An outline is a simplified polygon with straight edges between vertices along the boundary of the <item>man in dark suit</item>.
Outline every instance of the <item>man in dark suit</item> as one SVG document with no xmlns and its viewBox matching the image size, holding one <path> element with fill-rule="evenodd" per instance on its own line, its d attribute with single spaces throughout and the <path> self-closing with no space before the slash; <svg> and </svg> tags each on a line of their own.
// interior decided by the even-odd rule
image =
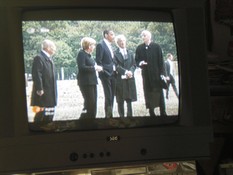
<svg viewBox="0 0 233 175">
<path fill-rule="evenodd" d="M 104 105 L 105 113 L 105 117 L 108 118 L 112 117 L 112 112 L 114 99 L 115 89 L 115 68 L 113 60 L 114 54 L 113 55 L 113 50 L 111 45 L 114 40 L 115 35 L 113 31 L 109 30 L 105 30 L 103 33 L 103 39 L 96 47 L 96 60 L 97 64 L 103 68 L 103 71 L 99 72 L 99 77 L 102 83 L 104 92 L 105 100 L 105 107 Z"/>
<path fill-rule="evenodd" d="M 177 97 L 178 99 L 179 94 L 178 96 L 178 91 L 176 85 L 175 79 L 173 75 L 174 73 L 174 66 L 173 62 L 172 62 L 174 58 L 172 54 L 170 53 L 168 53 L 167 56 L 167 60 L 165 61 L 165 65 L 167 76 L 168 88 L 166 90 L 166 98 L 169 99 L 169 88 L 171 84 L 173 89 L 175 93 L 175 94 Z"/>
<path fill-rule="evenodd" d="M 118 104 L 118 112 L 120 117 L 124 117 L 125 116 L 124 107 L 124 101 L 126 101 L 127 105 L 127 117 L 132 117 L 133 115 L 132 106 L 132 102 L 137 100 L 137 96 L 134 72 L 136 68 L 136 64 L 133 53 L 129 50 L 126 49 L 126 39 L 124 35 L 119 35 L 117 36 L 116 37 L 116 43 L 118 47 L 118 48 L 114 53 L 114 59 L 116 66 L 117 77 L 116 80 L 116 100 Z"/>
<path fill-rule="evenodd" d="M 56 47 L 53 41 L 47 40 L 47 39 L 43 41 L 42 45 L 42 49 L 40 53 L 34 58 L 32 68 L 32 72 L 33 86 L 31 100 L 31 107 L 32 105 L 35 113 L 36 113 L 35 116 L 34 121 L 37 122 L 50 122 L 53 120 L 54 112 L 54 107 L 56 106 L 57 102 L 57 86 L 55 76 L 55 69 L 54 64 L 52 58 L 56 51 Z"/>
<path fill-rule="evenodd" d="M 141 35 L 143 42 L 143 43 L 139 45 L 136 49 L 136 54 L 135 59 L 138 67 L 140 67 L 142 71 L 143 87 L 146 105 L 146 109 L 148 107 L 150 116 L 155 116 L 154 108 L 159 107 L 160 111 L 160 115 L 164 116 L 168 115 L 166 113 L 165 106 L 165 102 L 160 76 L 163 75 L 166 77 L 166 74 L 164 64 L 163 56 L 161 47 L 156 43 L 151 41 L 151 34 L 149 31 L 145 30 L 141 33 Z"/>
</svg>

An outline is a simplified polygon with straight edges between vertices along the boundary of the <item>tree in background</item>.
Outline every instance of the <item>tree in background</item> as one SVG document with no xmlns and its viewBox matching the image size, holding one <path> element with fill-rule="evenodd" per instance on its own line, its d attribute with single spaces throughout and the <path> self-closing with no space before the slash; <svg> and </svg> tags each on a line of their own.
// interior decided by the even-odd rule
<svg viewBox="0 0 233 175">
<path fill-rule="evenodd" d="M 116 35 L 120 34 L 124 34 L 127 39 L 127 47 L 134 52 L 136 48 L 141 42 L 140 34 L 142 30 L 146 29 L 152 32 L 152 34 L 155 39 L 154 41 L 160 44 L 162 48 L 165 55 L 170 52 L 176 57 L 176 47 L 174 29 L 172 23 L 146 22 L 112 21 L 24 21 L 22 27 L 23 36 L 24 54 L 25 73 L 30 74 L 31 70 L 32 60 L 41 48 L 40 44 L 42 40 L 46 38 L 52 40 L 56 43 L 57 48 L 57 52 L 54 60 L 57 70 L 58 79 L 72 79 L 76 78 L 77 69 L 76 66 L 76 57 L 78 52 L 81 47 L 80 42 L 82 37 L 87 36 L 94 38 L 98 42 L 103 38 L 102 35 L 103 30 L 110 29 L 114 31 Z M 95 53 L 92 55 L 95 56 Z"/>
</svg>

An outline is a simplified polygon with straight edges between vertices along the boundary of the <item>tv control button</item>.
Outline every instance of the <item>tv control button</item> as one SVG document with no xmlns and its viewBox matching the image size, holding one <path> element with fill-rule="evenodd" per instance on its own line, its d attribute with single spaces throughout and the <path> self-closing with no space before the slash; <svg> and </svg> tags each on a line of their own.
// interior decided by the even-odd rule
<svg viewBox="0 0 233 175">
<path fill-rule="evenodd" d="M 83 158 L 85 159 L 89 156 L 86 154 L 87 153 L 83 154 Z"/>
<path fill-rule="evenodd" d="M 95 157 L 94 153 L 90 153 L 90 158 L 94 158 Z"/>
<path fill-rule="evenodd" d="M 104 157 L 104 153 L 102 152 L 100 152 L 99 155 L 100 157 Z"/>
<path fill-rule="evenodd" d="M 109 157 L 111 154 L 110 152 L 107 152 L 106 155 L 107 156 Z"/>
<path fill-rule="evenodd" d="M 73 162 L 78 160 L 78 154 L 74 152 L 75 153 L 71 153 L 69 159 L 70 157 L 71 162 L 72 160 Z"/>
<path fill-rule="evenodd" d="M 140 152 L 141 154 L 142 155 L 146 155 L 147 153 L 147 149 L 143 148 L 143 150 L 142 148 Z"/>
</svg>

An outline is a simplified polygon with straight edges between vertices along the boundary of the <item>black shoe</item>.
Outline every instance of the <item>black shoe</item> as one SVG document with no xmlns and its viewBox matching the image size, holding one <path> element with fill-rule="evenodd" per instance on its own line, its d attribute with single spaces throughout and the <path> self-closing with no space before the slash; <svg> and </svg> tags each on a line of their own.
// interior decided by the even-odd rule
<svg viewBox="0 0 233 175">
<path fill-rule="evenodd" d="M 161 112 L 161 116 L 167 116 L 166 112 Z"/>
<path fill-rule="evenodd" d="M 154 109 L 149 109 L 149 112 L 150 116 L 155 117 L 156 115 L 154 111 Z"/>
</svg>

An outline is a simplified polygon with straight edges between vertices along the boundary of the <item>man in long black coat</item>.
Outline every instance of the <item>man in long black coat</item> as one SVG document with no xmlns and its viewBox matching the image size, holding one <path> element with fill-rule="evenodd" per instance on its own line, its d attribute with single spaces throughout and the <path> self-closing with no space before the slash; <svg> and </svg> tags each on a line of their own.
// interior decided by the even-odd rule
<svg viewBox="0 0 233 175">
<path fill-rule="evenodd" d="M 114 53 L 114 59 L 116 66 L 117 75 L 116 82 L 116 98 L 118 105 L 118 112 L 120 116 L 120 117 L 124 117 L 124 101 L 126 101 L 127 105 L 127 117 L 131 117 L 133 115 L 132 110 L 132 102 L 137 100 L 136 85 L 135 83 L 134 72 L 136 68 L 136 64 L 133 53 L 129 50 L 126 49 L 126 39 L 124 35 L 119 35 L 117 36 L 116 37 L 116 43 L 118 47 L 118 48 Z"/>
<path fill-rule="evenodd" d="M 163 90 L 161 85 L 160 76 L 163 75 L 166 77 L 163 56 L 161 47 L 156 43 L 152 42 L 151 38 L 151 34 L 149 31 L 145 30 L 141 33 L 141 36 L 144 43 L 139 45 L 136 49 L 136 54 L 135 59 L 138 67 L 139 66 L 140 67 L 142 71 L 143 85 L 144 94 L 145 98 L 146 106 L 149 110 L 150 116 L 155 116 L 154 109 L 154 108 L 159 107 L 160 109 L 160 115 L 165 116 L 166 116 L 165 105 Z"/>
<path fill-rule="evenodd" d="M 36 112 L 34 120 L 36 122 L 41 121 L 46 122 L 50 122 L 53 120 L 54 112 L 54 107 L 56 106 L 57 102 L 57 86 L 55 76 L 55 69 L 54 64 L 52 59 L 52 55 L 54 55 L 56 48 L 55 43 L 47 39 L 43 41 L 42 45 L 42 49 L 40 53 L 34 58 L 32 68 L 32 72 L 33 86 L 31 100 L 31 106 L 35 107 L 37 109 L 33 112 Z"/>
</svg>

